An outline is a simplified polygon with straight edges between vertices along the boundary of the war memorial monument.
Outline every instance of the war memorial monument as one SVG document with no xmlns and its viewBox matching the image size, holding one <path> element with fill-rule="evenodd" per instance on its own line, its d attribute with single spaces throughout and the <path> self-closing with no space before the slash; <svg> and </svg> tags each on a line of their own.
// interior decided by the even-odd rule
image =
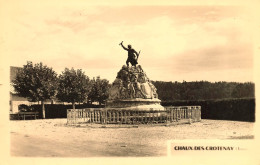
<svg viewBox="0 0 260 165">
<path fill-rule="evenodd" d="M 119 45 L 128 52 L 128 57 L 126 61 L 126 65 L 123 65 L 119 71 L 109 91 L 109 97 L 106 104 L 105 108 L 96 108 L 74 109 L 67 109 L 67 124 L 70 125 L 91 123 L 110 124 L 157 124 L 161 123 L 166 124 L 173 123 L 180 123 L 180 121 L 196 122 L 201 120 L 201 106 L 178 106 L 164 107 L 161 105 L 161 101 L 158 97 L 157 90 L 148 77 L 141 65 L 138 65 L 138 60 L 140 53 L 134 50 L 131 45 L 128 45 L 127 48 L 123 45 L 123 40 Z"/>
</svg>

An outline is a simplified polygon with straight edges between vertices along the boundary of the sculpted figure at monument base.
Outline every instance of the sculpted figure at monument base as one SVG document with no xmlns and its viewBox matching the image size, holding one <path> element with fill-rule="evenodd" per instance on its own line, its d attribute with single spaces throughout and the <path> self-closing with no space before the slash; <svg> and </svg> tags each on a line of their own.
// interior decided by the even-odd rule
<svg viewBox="0 0 260 165">
<path fill-rule="evenodd" d="M 155 86 L 153 85 L 140 65 L 129 67 L 128 65 L 128 67 L 124 65 L 117 74 L 117 76 L 110 89 L 109 94 L 109 98 L 107 102 L 107 107 L 121 108 L 125 109 L 142 110 L 164 110 L 164 109 L 160 104 L 161 101 L 158 99 L 158 95 Z"/>
</svg>

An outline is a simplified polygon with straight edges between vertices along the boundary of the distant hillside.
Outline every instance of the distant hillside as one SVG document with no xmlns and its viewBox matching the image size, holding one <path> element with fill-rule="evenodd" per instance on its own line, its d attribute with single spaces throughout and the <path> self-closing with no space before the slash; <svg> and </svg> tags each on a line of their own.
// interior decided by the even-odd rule
<svg viewBox="0 0 260 165">
<path fill-rule="evenodd" d="M 169 82 L 157 81 L 153 81 L 153 83 L 157 89 L 157 90 L 159 97 L 162 101 L 183 100 L 209 100 L 216 99 L 239 98 L 254 98 L 255 96 L 255 84 L 251 82 L 244 83 L 230 82 L 215 82 L 213 83 L 206 81 L 184 82 L 186 81 L 180 82 Z"/>
</svg>

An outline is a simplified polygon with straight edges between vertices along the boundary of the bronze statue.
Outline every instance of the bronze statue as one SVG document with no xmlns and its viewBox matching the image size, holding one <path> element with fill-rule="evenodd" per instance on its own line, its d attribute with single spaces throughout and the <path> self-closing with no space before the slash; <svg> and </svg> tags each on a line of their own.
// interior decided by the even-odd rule
<svg viewBox="0 0 260 165">
<path fill-rule="evenodd" d="M 137 64 L 139 63 L 137 62 L 140 52 L 140 50 L 138 54 L 134 49 L 133 49 L 131 45 L 130 46 L 129 44 L 127 49 L 123 44 L 123 40 L 119 45 L 121 45 L 123 48 L 124 49 L 127 51 L 128 51 L 128 57 L 126 63 L 129 68 L 129 63 L 130 61 L 131 65 L 136 67 L 136 63 Z"/>
</svg>

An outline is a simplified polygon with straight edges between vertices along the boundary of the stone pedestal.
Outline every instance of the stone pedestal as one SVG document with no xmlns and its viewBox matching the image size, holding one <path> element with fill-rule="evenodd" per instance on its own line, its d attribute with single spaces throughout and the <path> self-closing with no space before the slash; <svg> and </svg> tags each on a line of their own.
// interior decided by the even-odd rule
<svg viewBox="0 0 260 165">
<path fill-rule="evenodd" d="M 109 98 L 107 102 L 107 108 L 113 108 L 123 110 L 129 110 L 152 111 L 150 110 L 159 111 L 163 111 L 164 107 L 160 105 L 161 100 L 158 99 L 158 95 L 155 86 L 153 85 L 140 65 L 139 65 L 135 67 L 128 67 L 124 65 L 118 73 L 116 78 L 111 87 L 109 93 Z"/>
</svg>

